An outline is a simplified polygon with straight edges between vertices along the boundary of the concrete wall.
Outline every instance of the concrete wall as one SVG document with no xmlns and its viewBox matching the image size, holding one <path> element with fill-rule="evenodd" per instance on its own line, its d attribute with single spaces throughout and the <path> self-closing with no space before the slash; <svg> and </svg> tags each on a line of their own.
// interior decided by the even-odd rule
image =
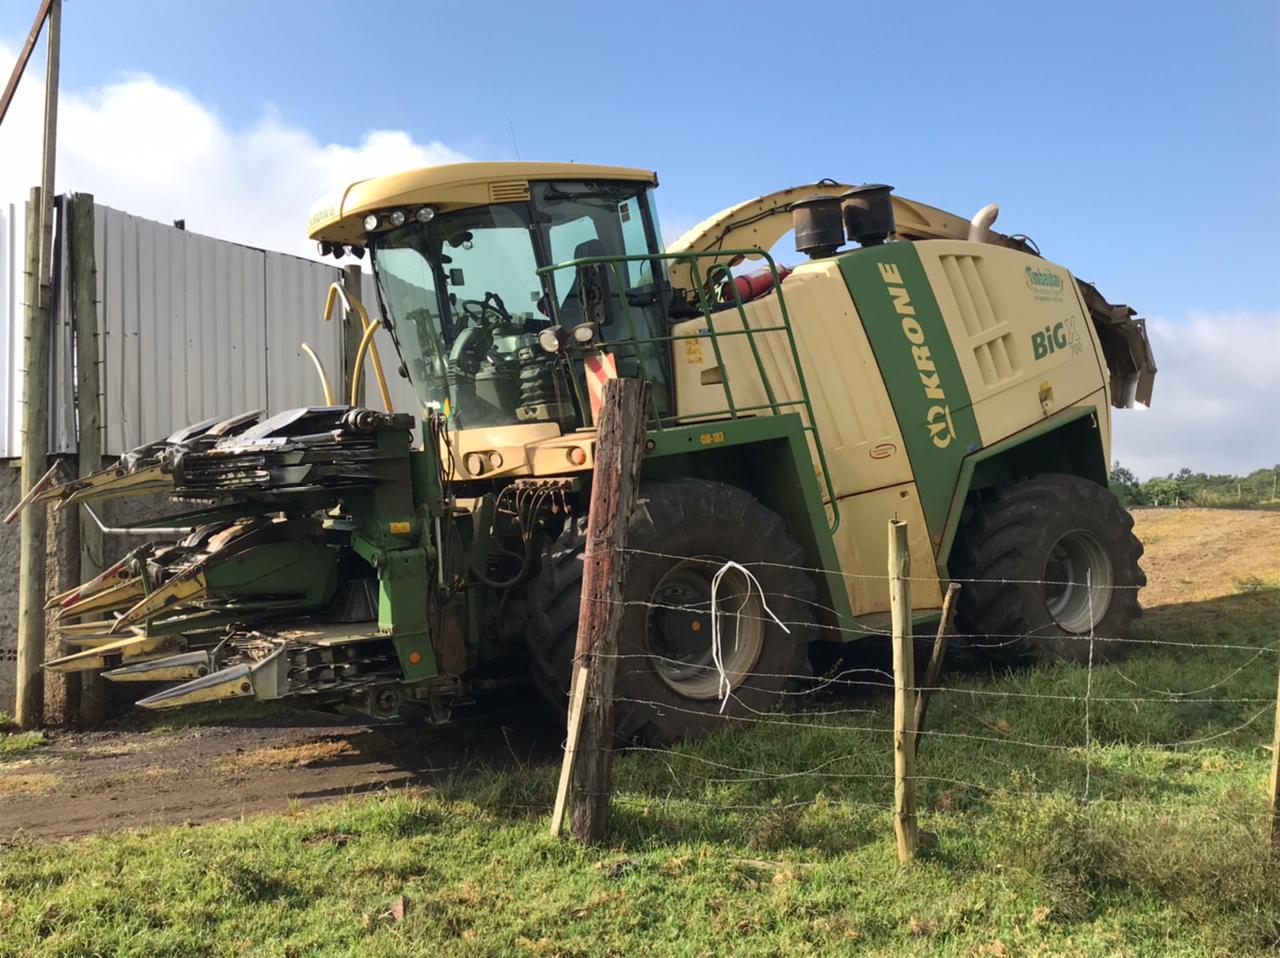
<svg viewBox="0 0 1280 958">
<path fill-rule="evenodd" d="M 18 524 L 0 526 L 0 711 L 13 715 L 15 696 L 16 639 L 18 614 Z M 20 471 L 17 460 L 7 461 L 0 460 L 0 512 L 7 514 L 20 498 Z"/>
</svg>

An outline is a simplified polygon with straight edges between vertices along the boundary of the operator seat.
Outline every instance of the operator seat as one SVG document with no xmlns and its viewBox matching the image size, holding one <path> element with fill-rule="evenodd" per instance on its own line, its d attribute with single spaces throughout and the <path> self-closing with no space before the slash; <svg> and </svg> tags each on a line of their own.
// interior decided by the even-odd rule
<svg viewBox="0 0 1280 958">
<path fill-rule="evenodd" d="M 571 330 L 585 320 L 580 299 L 581 286 L 579 275 L 575 272 L 574 279 L 560 308 L 561 324 L 567 330 Z M 579 243 L 575 248 L 573 256 L 574 260 L 590 257 L 597 257 L 606 255 L 603 242 L 597 238 Z M 615 277 L 611 269 L 606 280 L 608 284 L 607 296 L 616 300 L 616 291 L 614 287 Z M 601 331 L 604 340 L 611 338 L 612 329 L 608 328 Z M 615 320 L 619 318 L 616 301 L 612 310 Z"/>
</svg>

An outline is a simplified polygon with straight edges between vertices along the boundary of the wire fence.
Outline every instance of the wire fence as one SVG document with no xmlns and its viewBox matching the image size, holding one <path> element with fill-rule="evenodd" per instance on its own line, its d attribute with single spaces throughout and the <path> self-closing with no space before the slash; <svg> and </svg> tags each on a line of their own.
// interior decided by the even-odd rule
<svg viewBox="0 0 1280 958">
<path fill-rule="evenodd" d="M 894 722 L 891 636 L 811 598 L 766 591 L 757 574 L 772 566 L 817 577 L 826 570 L 775 563 L 733 563 L 628 548 L 629 557 L 708 565 L 714 586 L 710 598 L 662 602 L 661 597 L 598 598 L 649 627 L 654 616 L 678 616 L 693 629 L 710 619 L 710 640 L 677 654 L 624 642 L 618 650 L 593 652 L 596 662 L 611 657 L 618 668 L 612 704 L 625 742 L 608 745 L 621 760 L 612 775 L 611 804 L 623 814 L 683 814 L 722 819 L 750 829 L 751 819 L 837 808 L 875 822 L 895 814 L 895 735 L 910 737 L 915 761 L 909 775 L 923 828 L 941 826 L 957 813 L 981 814 L 1010 798 L 1064 802 L 1089 815 L 1195 816 L 1202 824 L 1240 829 L 1268 843 L 1276 825 L 1275 782 L 1267 782 L 1280 657 L 1280 633 L 1275 626 L 1234 630 L 1222 623 L 1202 629 L 1144 628 L 1131 635 L 1080 633 L 1063 640 L 1077 646 L 1071 661 L 1045 663 L 1044 654 L 1060 631 L 1051 620 L 1034 632 L 1000 635 L 966 631 L 965 619 L 948 631 L 946 666 L 938 678 L 907 683 L 909 702 L 928 697 L 925 727 L 904 729 Z M 769 643 L 824 643 L 816 675 L 800 666 L 775 672 L 743 663 L 734 653 L 754 635 Z M 1093 603 L 1138 586 L 1094 583 L 1087 581 L 956 580 L 962 590 L 979 584 L 1086 589 L 1089 622 L 1099 622 Z M 916 635 L 911 652 L 922 665 L 936 636 Z M 654 741 L 680 727 L 695 733 L 692 740 L 671 746 Z M 846 579 L 879 580 L 888 593 L 894 577 L 842 572 Z M 933 577 L 915 576 L 910 581 L 937 587 Z M 699 699 L 679 694 L 693 686 L 703 690 Z M 807 614 L 774 615 L 785 608 Z"/>
</svg>

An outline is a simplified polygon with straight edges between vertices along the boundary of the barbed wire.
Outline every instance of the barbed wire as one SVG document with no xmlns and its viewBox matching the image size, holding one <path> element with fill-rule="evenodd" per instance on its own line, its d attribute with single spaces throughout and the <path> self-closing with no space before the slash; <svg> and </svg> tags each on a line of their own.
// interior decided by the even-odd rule
<svg viewBox="0 0 1280 958">
<path fill-rule="evenodd" d="M 887 581 L 892 577 L 887 574 L 865 573 L 855 573 L 817 567 L 797 565 L 764 560 L 736 563 L 746 567 L 780 568 L 822 575 L 836 575 L 842 578 Z M 944 581 L 969 584 L 1084 586 L 1085 582 L 1029 579 L 977 578 L 952 577 Z M 692 556 L 624 547 L 617 550 L 624 554 L 644 555 L 652 557 L 722 566 L 723 560 L 700 556 Z M 1093 587 L 1101 590 L 1136 591 L 1146 586 L 1138 584 L 1101 584 Z M 902 579 L 913 582 L 939 583 L 943 581 L 936 576 L 903 576 Z"/>
<path fill-rule="evenodd" d="M 1189 815 L 1249 830 L 1272 813 L 1243 806 L 1232 785 L 1217 802 L 1188 800 L 1202 785 L 1167 779 L 1184 798 L 1166 802 L 1122 793 L 1147 785 L 1140 773 L 1119 767 L 1131 747 L 1176 755 L 1238 738 L 1241 745 L 1276 707 L 1276 698 L 1259 694 L 1251 666 L 1280 652 L 1280 637 L 1257 632 L 1261 644 L 1097 633 L 1099 597 L 1138 585 L 1095 585 L 1091 570 L 1083 582 L 1022 579 L 954 579 L 961 584 L 1072 586 L 1085 590 L 1088 631 L 1068 632 L 1051 620 L 1023 633 L 946 632 L 979 654 L 1021 645 L 1028 652 L 1050 640 L 1068 643 L 1079 660 L 1080 680 L 1062 672 L 1075 689 L 1050 680 L 1047 687 L 1000 688 L 972 672 L 907 685 L 911 697 L 945 696 L 953 702 L 940 725 L 915 729 L 915 742 L 939 741 L 936 770 L 925 767 L 907 775 L 946 812 L 954 802 L 986 804 L 997 795 L 1062 795 L 1090 808 L 1139 809 L 1149 814 Z M 767 590 L 751 570 L 772 567 L 822 575 L 827 570 L 778 562 L 731 562 L 639 549 L 623 549 L 628 553 L 716 567 L 710 599 L 678 603 L 603 595 L 584 599 L 633 609 L 711 617 L 711 655 L 702 658 L 700 645 L 685 656 L 644 648 L 593 654 L 617 662 L 619 679 L 660 666 L 675 666 L 688 678 L 718 676 L 718 688 L 706 704 L 674 696 L 660 701 L 647 685 L 622 682 L 612 700 L 629 711 L 645 710 L 657 717 L 683 713 L 704 729 L 758 727 L 781 731 L 765 740 L 765 758 L 752 762 L 720 754 L 634 743 L 613 748 L 619 756 L 645 757 L 666 767 L 654 786 L 623 787 L 613 797 L 626 804 L 708 809 L 720 813 L 774 813 L 828 802 L 893 817 L 894 729 L 884 703 L 895 686 L 893 672 L 884 667 L 841 664 L 818 676 L 797 668 L 758 670 L 733 661 L 744 624 L 758 623 L 772 629 L 772 641 L 787 641 L 782 632 L 814 630 L 807 636 L 848 640 L 889 639 L 888 623 L 855 619 L 814 597 Z M 1196 688 L 1176 689 L 1143 682 L 1141 668 L 1128 673 L 1111 661 L 1111 653 L 1144 648 L 1200 653 L 1197 664 L 1223 669 L 1210 680 L 1195 671 Z M 970 703 L 1038 701 L 1053 709 L 1054 723 L 1025 720 L 1020 730 Z M 1154 717 L 1141 734 L 1107 735 L 1117 709 L 1150 710 Z M 1188 729 L 1171 706 L 1215 706 Z M 793 752 L 777 745 L 795 739 L 792 729 L 826 733 Z M 892 582 L 893 575 L 840 573 L 841 578 Z M 916 575 L 911 581 L 946 586 L 946 580 Z M 868 702 L 841 703 L 840 694 L 864 695 Z M 973 781 L 975 767 L 994 774 L 990 781 Z M 841 748 L 842 736 L 856 736 L 855 750 Z M 1068 759 L 1033 759 L 1038 754 Z"/>
<path fill-rule="evenodd" d="M 752 671 L 748 677 L 759 679 L 780 679 L 786 682 L 809 682 L 813 687 L 801 689 L 782 689 L 748 684 L 744 681 L 734 685 L 735 689 L 767 690 L 783 696 L 812 696 L 831 686 L 868 687 L 890 690 L 895 687 L 890 672 L 877 668 L 853 668 L 828 677 L 796 672 L 768 672 Z M 1274 702 L 1274 697 L 1212 697 L 1198 698 L 1143 696 L 1092 696 L 1092 702 L 1114 704 L 1251 704 Z M 1054 701 L 1084 701 L 1087 695 L 1012 691 L 999 689 L 936 685 L 930 686 L 908 686 L 908 691 L 1031 699 L 1046 699 Z M 650 652 L 624 653 L 597 653 L 596 657 L 623 661 L 634 660 L 663 662 L 694 672 L 715 673 L 715 665 L 698 663 Z M 885 676 L 886 681 L 843 679 L 844 674 L 864 672 Z"/>
<path fill-rule="evenodd" d="M 1228 643 L 1202 643 L 1127 636 L 1093 635 L 1093 641 L 1141 646 L 1157 646 L 1257 653 L 1261 651 L 1280 652 L 1280 644 L 1273 643 L 1263 647 Z M 982 633 L 948 632 L 950 639 L 963 641 L 968 648 L 990 649 L 1010 646 L 1029 638 L 1058 638 L 1050 630 L 1054 628 L 1053 623 L 1046 623 L 1043 631 L 1019 633 Z M 788 627 L 801 627 L 844 634 L 854 633 L 866 638 L 888 639 L 886 630 L 860 626 L 856 629 L 807 620 L 775 619 L 770 616 L 758 616 L 743 612 L 739 614 L 743 621 L 775 622 Z M 585 601 L 600 604 L 612 604 L 668 611 L 687 612 L 709 611 L 708 602 L 678 605 L 638 599 L 613 599 L 606 596 L 585 596 Z M 792 597 L 826 611 L 829 607 L 802 597 Z M 1064 637 L 1068 641 L 1088 641 L 1088 635 Z M 998 642 L 977 642 L 976 639 L 998 639 Z M 915 637 L 922 641 L 931 636 L 919 635 Z M 781 593 L 764 593 L 771 597 L 778 597 Z"/>
</svg>

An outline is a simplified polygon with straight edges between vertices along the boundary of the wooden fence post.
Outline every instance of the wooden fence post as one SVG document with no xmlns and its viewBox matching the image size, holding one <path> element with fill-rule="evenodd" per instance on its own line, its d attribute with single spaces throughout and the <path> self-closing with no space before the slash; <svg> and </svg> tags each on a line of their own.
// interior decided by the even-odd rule
<svg viewBox="0 0 1280 958">
<path fill-rule="evenodd" d="M 39 278 L 43 198 L 39 187 L 32 188 L 27 213 L 27 258 L 22 438 L 21 491 L 25 496 L 47 471 L 49 340 L 49 313 L 42 305 Z M 17 647 L 15 719 L 20 728 L 32 729 L 41 723 L 43 710 L 43 676 L 39 668 L 44 652 L 46 544 L 46 506 L 42 503 L 28 504 L 20 517 L 19 554 L 19 613 Z"/>
<path fill-rule="evenodd" d="M 914 781 L 914 666 L 910 577 L 910 558 L 907 523 L 890 519 L 888 531 L 890 594 L 893 636 L 895 799 L 894 826 L 899 860 L 906 863 L 916 856 L 918 841 Z"/>
<path fill-rule="evenodd" d="M 76 389 L 78 422 L 78 473 L 81 478 L 99 469 L 102 463 L 99 343 L 96 278 L 94 197 L 87 193 L 76 193 L 70 203 L 71 245 L 70 275 L 72 283 L 77 379 Z M 78 508 L 80 542 L 79 581 L 85 581 L 103 571 L 104 543 L 101 531 L 83 509 Z M 88 726 L 99 724 L 105 719 L 105 682 L 96 670 L 81 672 L 79 721 Z"/>
<path fill-rule="evenodd" d="M 949 585 L 944 597 L 940 621 L 924 679 L 915 699 L 913 729 L 914 734 L 913 751 L 913 759 L 918 758 L 921 735 L 930 695 L 930 689 L 936 687 L 939 680 L 955 609 L 954 603 L 961 586 L 954 582 Z"/>
<path fill-rule="evenodd" d="M 642 380 L 614 379 L 605 383 L 599 417 L 585 552 L 568 737 L 557 807 L 553 817 L 553 833 L 558 831 L 568 798 L 570 834 L 584 842 L 602 841 L 607 834 L 610 776 L 613 752 L 613 695 L 617 669 L 618 638 L 624 618 L 623 593 L 626 531 L 635 498 L 643 452 L 648 384 Z"/>
<path fill-rule="evenodd" d="M 1270 845 L 1273 855 L 1280 856 L 1280 679 L 1278 679 L 1276 712 L 1273 738 L 1269 787 L 1269 809 L 1270 813 L 1269 830 Z"/>
</svg>

